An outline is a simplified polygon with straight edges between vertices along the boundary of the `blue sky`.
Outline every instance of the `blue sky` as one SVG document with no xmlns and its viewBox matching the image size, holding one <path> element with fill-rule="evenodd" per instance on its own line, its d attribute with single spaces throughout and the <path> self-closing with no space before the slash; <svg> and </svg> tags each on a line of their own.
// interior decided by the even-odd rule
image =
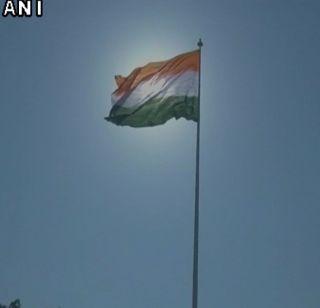
<svg viewBox="0 0 320 308">
<path fill-rule="evenodd" d="M 200 205 L 199 308 L 223 307 L 230 308 L 284 308 L 319 307 L 320 259 L 319 237 L 320 125 L 319 81 L 320 65 L 320 6 L 318 1 L 145 1 L 45 1 L 43 18 L 17 19 L 1 17 L 0 100 L 0 304 L 20 297 L 24 307 L 87 307 L 140 308 L 191 307 L 192 267 L 192 247 L 196 126 L 193 122 L 172 120 L 163 126 L 141 129 L 114 126 L 103 119 L 111 106 L 110 95 L 115 88 L 114 74 L 127 74 L 135 67 L 153 60 L 162 60 L 195 48 L 199 37 L 203 38 L 202 67 Z"/>
</svg>

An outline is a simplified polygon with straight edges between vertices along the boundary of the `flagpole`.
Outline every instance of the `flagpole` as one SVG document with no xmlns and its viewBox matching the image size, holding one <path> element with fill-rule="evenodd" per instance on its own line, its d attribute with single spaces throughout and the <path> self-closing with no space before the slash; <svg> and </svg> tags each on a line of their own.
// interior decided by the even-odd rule
<svg viewBox="0 0 320 308">
<path fill-rule="evenodd" d="M 200 142 L 200 101 L 201 67 L 201 49 L 203 45 L 202 41 L 200 38 L 197 44 L 199 48 L 199 72 L 198 95 L 198 106 L 197 104 L 198 112 L 197 130 L 196 153 L 196 164 L 195 187 L 195 203 L 194 226 L 194 245 L 193 250 L 194 248 L 193 255 L 193 278 L 192 301 L 192 308 L 198 308 L 198 258 L 199 236 L 199 176 Z"/>
</svg>

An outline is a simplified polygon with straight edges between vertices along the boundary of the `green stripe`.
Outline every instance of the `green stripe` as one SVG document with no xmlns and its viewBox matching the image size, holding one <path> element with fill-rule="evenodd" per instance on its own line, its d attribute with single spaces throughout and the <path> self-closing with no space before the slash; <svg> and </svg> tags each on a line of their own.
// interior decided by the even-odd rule
<svg viewBox="0 0 320 308">
<path fill-rule="evenodd" d="M 152 99 L 140 106 L 129 108 L 115 105 L 111 110 L 109 116 L 105 118 L 108 121 L 112 122 L 116 125 L 138 127 L 146 127 L 159 125 L 163 124 L 172 118 L 178 119 L 183 117 L 183 118 L 197 122 L 198 118 L 198 97 L 194 96 L 193 97 L 181 96 L 171 96 L 164 100 L 160 98 Z"/>
</svg>

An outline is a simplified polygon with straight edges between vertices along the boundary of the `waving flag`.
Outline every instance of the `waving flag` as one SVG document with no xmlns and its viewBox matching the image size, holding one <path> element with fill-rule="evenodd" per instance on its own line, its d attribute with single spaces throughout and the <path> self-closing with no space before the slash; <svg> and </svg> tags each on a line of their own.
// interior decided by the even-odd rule
<svg viewBox="0 0 320 308">
<path fill-rule="evenodd" d="M 156 62 L 152 62 L 142 67 L 134 69 L 130 75 L 126 77 L 120 75 L 114 76 L 118 87 L 112 95 L 112 108 L 109 115 L 106 120 L 122 126 L 143 127 L 154 126 L 163 124 L 172 118 L 178 119 L 183 118 L 189 120 L 198 121 L 198 96 L 199 74 L 199 64 L 200 54 L 199 49 L 191 52 L 185 53 L 166 61 Z"/>
</svg>

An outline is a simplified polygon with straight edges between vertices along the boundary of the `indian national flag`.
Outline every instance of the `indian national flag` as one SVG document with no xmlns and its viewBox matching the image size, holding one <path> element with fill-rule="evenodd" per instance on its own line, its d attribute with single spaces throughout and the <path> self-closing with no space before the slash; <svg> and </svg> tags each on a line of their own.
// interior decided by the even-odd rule
<svg viewBox="0 0 320 308">
<path fill-rule="evenodd" d="M 188 120 L 198 121 L 198 94 L 199 72 L 199 60 L 200 54 L 199 49 L 191 52 L 185 53 L 166 61 L 148 63 L 147 65 L 134 69 L 130 75 L 126 77 L 118 75 L 115 78 L 118 88 L 112 93 L 112 108 L 109 115 L 105 119 L 118 125 L 125 125 L 135 127 L 143 127 L 159 125 L 164 123 L 173 118 L 178 119 L 182 117 Z"/>
</svg>

